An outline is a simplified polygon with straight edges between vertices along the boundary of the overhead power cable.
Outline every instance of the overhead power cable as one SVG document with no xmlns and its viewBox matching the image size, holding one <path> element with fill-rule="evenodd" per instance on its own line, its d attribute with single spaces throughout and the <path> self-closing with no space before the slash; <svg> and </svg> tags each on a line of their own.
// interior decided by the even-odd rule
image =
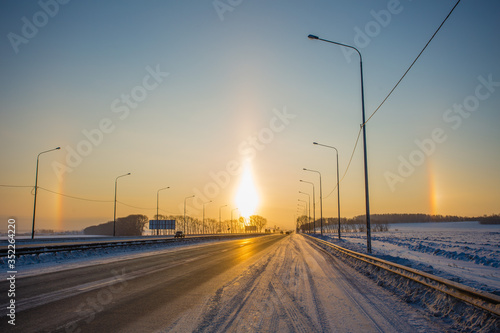
<svg viewBox="0 0 500 333">
<path fill-rule="evenodd" d="M 44 190 L 51 193 L 65 197 L 66 197 L 79 200 L 95 202 L 101 202 L 105 203 L 114 202 L 113 200 L 102 200 L 85 198 L 68 195 L 54 191 L 42 187 L 38 187 L 39 189 Z"/>
<path fill-rule="evenodd" d="M 339 183 L 344 179 L 348 171 L 352 161 L 355 151 L 357 148 L 362 127 L 366 125 L 367 123 L 375 114 L 389 98 L 411 69 L 426 49 L 442 27 L 451 15 L 460 2 L 460 0 L 458 0 L 454 6 L 439 26 L 423 48 L 411 64 L 388 94 L 382 101 L 379 105 L 362 125 L 361 125 L 350 159 L 343 176 Z M 328 198 L 336 189 L 338 185 L 336 185 L 329 194 L 323 198 Z"/>
<path fill-rule="evenodd" d="M 368 118 L 362 126 L 365 126 L 366 124 L 374 115 L 381 107 L 394 91 L 398 86 L 411 69 L 420 57 L 431 42 L 437 34 L 441 28 L 450 16 L 459 3 L 461 1 L 459 0 L 457 2 L 440 25 L 426 44 L 411 64 L 402 76 L 388 94 L 383 100 L 380 104 L 375 110 Z"/>
<path fill-rule="evenodd" d="M 8 185 L 0 184 L 0 187 L 17 188 L 34 188 L 34 186 L 32 185 Z"/>
<path fill-rule="evenodd" d="M 115 201 L 111 200 L 107 200 L 93 199 L 69 195 L 51 190 L 39 186 L 37 189 L 46 191 L 50 193 L 72 199 L 92 202 L 111 203 Z M 156 207 L 152 208 L 139 207 L 131 205 L 128 204 L 120 201 L 116 201 L 116 202 L 128 207 L 145 210 L 156 210 Z M 0 187 L 23 188 L 32 188 L 34 191 L 34 186 L 12 185 L 4 185 L 0 184 Z M 160 210 L 167 213 L 172 214 L 171 212 L 165 210 L 160 208 L 159 210 Z"/>
</svg>

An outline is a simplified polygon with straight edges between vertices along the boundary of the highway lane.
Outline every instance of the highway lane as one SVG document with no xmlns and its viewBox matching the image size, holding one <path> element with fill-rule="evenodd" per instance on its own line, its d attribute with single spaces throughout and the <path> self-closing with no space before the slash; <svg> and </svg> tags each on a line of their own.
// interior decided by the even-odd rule
<svg viewBox="0 0 500 333">
<path fill-rule="evenodd" d="M 1 302 L 0 332 L 227 332 L 410 332 L 435 332 L 446 331 L 448 327 L 407 304 L 369 279 L 299 235 L 270 235 L 166 250 L 159 254 L 26 277 L 17 280 L 16 293 L 17 314 L 15 329 L 8 325 L 5 315 L 6 282 L 0 282 Z"/>
<path fill-rule="evenodd" d="M 277 243 L 270 254 L 263 256 L 245 271 L 232 280 L 228 280 L 209 300 L 196 307 L 190 308 L 173 324 L 160 331 L 162 332 L 405 332 L 442 332 L 450 329 L 439 320 L 419 311 L 417 307 L 411 306 L 386 290 L 378 286 L 376 282 L 368 278 L 299 235 L 292 235 Z"/>
<path fill-rule="evenodd" d="M 239 274 L 238 266 L 244 267 L 271 249 L 286 236 L 274 235 L 223 242 L 167 251 L 163 254 L 101 265 L 92 266 L 23 278 L 16 281 L 16 299 L 17 307 L 15 331 L 24 332 L 52 331 L 71 332 L 80 332 L 153 331 L 167 326 L 187 309 L 199 305 L 202 300 L 212 294 L 230 277 Z M 12 331 L 12 326 L 8 325 L 3 305 L 0 320 L 0 332 Z M 0 281 L 2 306 L 6 301 L 7 281 Z"/>
<path fill-rule="evenodd" d="M 34 240 L 30 239 L 16 238 L 16 249 L 29 249 L 41 247 L 75 246 L 94 244 L 109 244 L 107 243 L 119 244 L 148 241 L 152 242 L 170 241 L 174 239 L 174 235 L 166 235 L 162 236 L 141 236 L 105 237 L 89 237 L 85 238 L 79 237 L 72 238 L 68 237 L 58 238 L 38 238 Z M 218 238 L 243 238 L 249 235 L 236 233 L 234 234 L 193 234 L 187 235 L 185 239 L 189 239 Z M 5 239 L 0 239 L 0 253 L 4 253 L 7 252 L 9 242 Z M 253 234 L 253 236 L 258 236 L 262 234 Z"/>
</svg>

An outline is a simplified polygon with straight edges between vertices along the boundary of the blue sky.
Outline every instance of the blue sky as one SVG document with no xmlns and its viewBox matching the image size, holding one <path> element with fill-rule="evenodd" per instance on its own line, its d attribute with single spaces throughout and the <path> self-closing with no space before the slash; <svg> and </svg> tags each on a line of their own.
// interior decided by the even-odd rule
<svg viewBox="0 0 500 333">
<path fill-rule="evenodd" d="M 131 171 L 131 176 L 120 180 L 120 201 L 139 208 L 118 205 L 119 216 L 138 212 L 154 217 L 157 189 L 167 186 L 172 188 L 162 194 L 162 213 L 181 214 L 184 198 L 215 182 L 219 189 L 204 196 L 214 202 L 207 206 L 207 214 L 216 219 L 220 205 L 235 207 L 234 198 L 240 179 L 239 173 L 217 182 L 213 176 L 226 172 L 228 161 L 244 161 L 239 146 L 250 147 L 251 138 L 268 128 L 278 113 L 294 116 L 256 152 L 250 166 L 261 199 L 257 212 L 272 223 L 292 228 L 300 191 L 312 191 L 298 180 L 318 181 L 314 174 L 304 173 L 303 166 L 323 172 L 324 216 L 336 216 L 336 192 L 331 193 L 336 185 L 334 152 L 312 145 L 313 140 L 339 148 L 341 176 L 346 169 L 361 122 L 358 57 L 347 57 L 339 46 L 306 39 L 309 34 L 359 47 L 363 55 L 366 111 L 370 115 L 408 67 L 453 6 L 455 1 L 188 1 L 72 1 L 59 5 L 56 13 L 55 1 L 34 2 L 3 1 L 0 13 L 0 86 L 1 184 L 33 185 L 37 153 L 60 145 L 63 149 L 41 156 L 39 186 L 73 196 L 109 201 L 113 199 L 115 177 Z M 446 112 L 455 105 L 470 101 L 482 79 L 500 82 L 499 3 L 495 1 L 462 1 L 400 86 L 367 125 L 371 204 L 373 213 L 408 212 L 468 215 L 497 214 L 500 195 L 499 113 L 500 87 L 495 87 L 467 118 Z M 37 214 L 40 228 L 76 229 L 85 225 L 112 219 L 113 202 L 96 203 L 62 197 L 40 190 Z M 341 185 L 342 215 L 348 217 L 365 213 L 361 144 Z M 15 216 L 26 229 L 31 219 L 33 197 L 29 188 L 0 188 L 0 216 Z M 444 137 L 412 172 L 390 186 L 387 174 L 397 175 L 402 160 L 420 156 L 415 140 L 427 142 L 435 129 L 442 129 Z M 53 165 L 67 165 L 68 154 L 89 140 L 82 132 L 93 133 L 103 120 L 110 128 L 71 171 L 58 176 Z M 22 37 L 25 20 L 38 22 L 38 32 L 13 48 L 12 34 Z M 125 115 L 116 106 L 126 106 L 122 96 L 134 94 L 141 99 Z M 144 90 L 144 81 L 152 71 L 161 72 L 159 82 L 150 77 L 145 82 L 154 88 Z M 189 214 L 200 217 L 201 211 L 192 206 Z M 43 6 L 54 15 L 45 14 Z M 383 14 L 392 11 L 390 18 Z"/>
</svg>

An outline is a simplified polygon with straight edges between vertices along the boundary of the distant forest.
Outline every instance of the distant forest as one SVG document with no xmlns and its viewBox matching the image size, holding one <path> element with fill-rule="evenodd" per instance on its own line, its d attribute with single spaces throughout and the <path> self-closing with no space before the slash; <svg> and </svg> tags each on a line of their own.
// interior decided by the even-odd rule
<svg viewBox="0 0 500 333">
<path fill-rule="evenodd" d="M 478 217 L 477 219 L 480 223 L 481 224 L 500 224 L 500 215 L 492 215 L 488 216 Z"/>
<path fill-rule="evenodd" d="M 414 223 L 437 222 L 449 222 L 472 221 L 478 221 L 482 224 L 500 224 L 500 215 L 495 215 L 476 217 L 469 217 L 450 215 L 439 215 L 417 214 L 371 214 L 371 221 L 378 223 Z M 361 215 L 353 218 L 352 220 L 357 221 L 365 221 L 365 215 Z"/>
<path fill-rule="evenodd" d="M 388 224 L 399 223 L 453 222 L 470 221 L 479 221 L 480 224 L 500 224 L 500 215 L 495 215 L 476 217 L 468 217 L 448 215 L 409 214 L 371 214 L 371 231 L 388 231 Z M 351 218 L 341 218 L 340 228 L 342 232 L 362 232 L 366 231 L 366 222 L 365 215 L 361 215 Z M 312 230 L 314 225 L 318 227 L 321 223 L 320 219 L 316 219 L 316 222 L 308 222 L 308 217 L 303 215 L 297 218 L 297 224 L 300 229 L 304 231 Z M 338 226 L 338 218 L 326 217 L 323 222 L 325 230 L 337 230 Z"/>
<path fill-rule="evenodd" d="M 131 215 L 121 218 L 117 218 L 115 228 L 115 232 L 116 236 L 138 236 L 142 235 L 143 230 L 148 222 L 147 216 L 143 215 Z M 114 221 L 110 221 L 105 223 L 94 226 L 87 227 L 83 231 L 85 235 L 106 235 L 113 236 L 113 229 Z"/>
</svg>

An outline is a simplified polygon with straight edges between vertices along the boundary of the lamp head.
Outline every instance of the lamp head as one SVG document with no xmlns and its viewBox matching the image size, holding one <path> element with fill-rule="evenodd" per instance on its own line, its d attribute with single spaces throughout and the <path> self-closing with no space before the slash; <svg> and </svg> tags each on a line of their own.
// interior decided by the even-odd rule
<svg viewBox="0 0 500 333">
<path fill-rule="evenodd" d="M 317 142 L 313 142 L 314 145 L 318 145 L 318 143 Z"/>
<path fill-rule="evenodd" d="M 308 38 L 312 40 L 318 40 L 319 38 L 320 37 L 311 34 L 307 36 L 309 37 Z"/>
</svg>

